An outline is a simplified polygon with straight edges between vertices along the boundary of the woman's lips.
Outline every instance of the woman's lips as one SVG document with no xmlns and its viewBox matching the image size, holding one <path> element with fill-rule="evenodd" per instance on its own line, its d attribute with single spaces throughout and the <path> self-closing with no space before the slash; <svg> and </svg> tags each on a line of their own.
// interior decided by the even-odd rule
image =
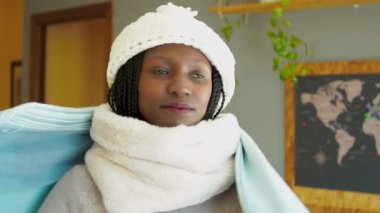
<svg viewBox="0 0 380 213">
<path fill-rule="evenodd" d="M 187 104 L 181 103 L 171 103 L 173 104 L 162 105 L 161 108 L 162 108 L 169 111 L 174 113 L 177 114 L 181 115 L 185 115 L 195 110 L 194 108 Z"/>
</svg>

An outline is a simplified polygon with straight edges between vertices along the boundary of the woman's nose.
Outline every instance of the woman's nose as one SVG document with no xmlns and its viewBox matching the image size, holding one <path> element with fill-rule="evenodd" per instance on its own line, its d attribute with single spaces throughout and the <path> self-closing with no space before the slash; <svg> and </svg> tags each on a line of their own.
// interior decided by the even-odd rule
<svg viewBox="0 0 380 213">
<path fill-rule="evenodd" d="M 186 97 L 191 95 L 192 94 L 191 87 L 191 83 L 187 76 L 181 75 L 176 75 L 178 76 L 173 76 L 170 80 L 169 84 L 168 85 L 168 93 L 173 96 L 182 97 Z"/>
</svg>

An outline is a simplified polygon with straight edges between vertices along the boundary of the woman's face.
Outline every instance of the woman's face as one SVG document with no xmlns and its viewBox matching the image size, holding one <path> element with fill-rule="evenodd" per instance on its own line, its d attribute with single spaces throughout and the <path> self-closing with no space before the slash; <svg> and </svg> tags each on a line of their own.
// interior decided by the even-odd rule
<svg viewBox="0 0 380 213">
<path fill-rule="evenodd" d="M 193 125 L 198 123 L 204 117 L 212 91 L 212 70 L 210 64 L 204 55 L 198 50 L 194 48 L 180 44 L 166 44 L 151 49 L 146 52 L 144 58 L 138 86 L 139 109 L 140 113 L 145 120 L 150 123 L 158 126 L 171 127 L 182 124 L 187 125 Z"/>
</svg>

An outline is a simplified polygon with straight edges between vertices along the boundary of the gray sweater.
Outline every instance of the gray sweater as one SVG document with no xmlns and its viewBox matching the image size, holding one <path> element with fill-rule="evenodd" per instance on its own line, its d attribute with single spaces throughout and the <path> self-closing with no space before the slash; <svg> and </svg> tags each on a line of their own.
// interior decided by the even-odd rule
<svg viewBox="0 0 380 213">
<path fill-rule="evenodd" d="M 102 213 L 106 211 L 102 202 L 101 195 L 84 165 L 77 165 L 66 174 L 64 176 L 54 187 L 45 200 L 38 212 L 41 213 L 75 213 L 79 212 L 84 213 L 88 212 L 95 213 Z M 223 193 L 210 199 L 205 202 L 198 205 L 187 207 L 170 212 L 172 213 L 235 213 L 242 212 L 238 200 L 238 198 L 235 185 L 234 185 Z"/>
</svg>

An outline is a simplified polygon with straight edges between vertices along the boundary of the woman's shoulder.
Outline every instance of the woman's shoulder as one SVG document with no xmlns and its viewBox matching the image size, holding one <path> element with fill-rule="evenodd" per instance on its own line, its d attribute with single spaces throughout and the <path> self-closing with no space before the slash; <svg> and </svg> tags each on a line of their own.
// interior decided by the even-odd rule
<svg viewBox="0 0 380 213">
<path fill-rule="evenodd" d="M 67 172 L 62 177 L 56 184 L 53 189 L 59 189 L 61 193 L 62 192 L 68 191 L 73 192 L 78 192 L 83 193 L 87 191 L 87 190 L 91 190 L 92 192 L 92 188 L 95 187 L 95 186 L 91 179 L 90 175 L 87 170 L 85 166 L 85 165 L 80 164 L 82 165 L 77 165 L 72 168 Z"/>
<path fill-rule="evenodd" d="M 60 184 L 58 187 L 64 187 L 67 193 L 74 193 L 81 202 L 85 204 L 89 204 L 93 205 L 95 203 L 101 203 L 101 198 L 100 193 L 97 188 L 90 175 L 85 165 L 81 164 L 75 166 L 64 175 L 57 185 Z"/>
<path fill-rule="evenodd" d="M 60 179 L 46 198 L 39 212 L 51 212 L 59 207 L 60 212 L 80 212 L 98 209 L 94 212 L 102 212 L 102 209 L 104 209 L 103 205 L 101 201 L 101 197 L 99 192 L 91 178 L 91 177 L 84 165 L 76 165 L 71 169 Z"/>
</svg>

